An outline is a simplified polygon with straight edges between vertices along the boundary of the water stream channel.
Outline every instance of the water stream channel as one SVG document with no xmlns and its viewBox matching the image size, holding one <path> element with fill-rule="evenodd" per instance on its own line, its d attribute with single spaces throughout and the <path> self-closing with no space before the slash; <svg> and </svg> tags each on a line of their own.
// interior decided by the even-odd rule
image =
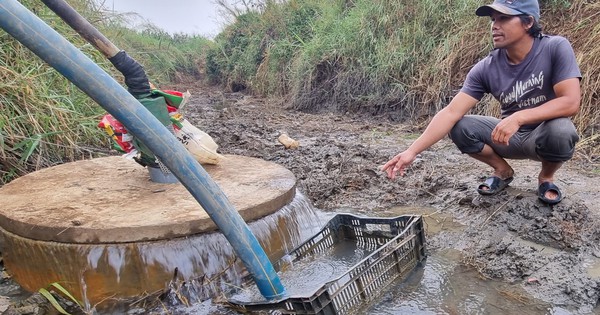
<svg viewBox="0 0 600 315">
<path fill-rule="evenodd" d="M 510 283 L 491 280 L 484 277 L 466 261 L 461 252 L 448 246 L 448 248 L 427 249 L 427 257 L 422 266 L 417 267 L 406 280 L 388 287 L 374 303 L 364 310 L 364 314 L 388 314 L 392 315 L 415 314 L 492 314 L 543 314 L 552 315 L 573 314 L 568 310 L 548 304 L 529 295 L 521 283 Z M 294 269 L 280 273 L 288 291 L 296 293 L 304 291 L 310 291 L 313 286 L 318 286 L 326 279 L 330 279 L 369 253 L 346 248 L 337 250 L 338 254 L 319 260 L 308 269 Z M 428 239 L 434 240 L 444 233 L 453 233 L 458 232 L 465 227 L 431 208 L 421 208 L 403 207 L 393 208 L 379 214 L 386 217 L 405 215 L 423 215 Z M 359 213 L 358 209 L 339 209 L 334 212 L 324 212 L 311 206 L 310 202 L 296 200 L 297 205 L 301 205 L 300 209 L 296 209 L 302 237 L 308 238 L 315 234 L 337 213 Z M 213 299 L 188 306 L 175 306 L 170 310 L 170 314 L 221 314 L 225 315 L 240 314 Z M 523 240 L 524 244 L 538 247 L 543 246 Z M 550 255 L 554 249 L 545 248 Z M 289 272 L 298 272 L 291 278 Z M 535 279 L 531 279 L 531 285 L 535 285 Z M 250 287 L 247 292 L 253 292 Z M 346 254 L 339 254 L 340 250 Z M 297 194 L 303 199 L 303 195 Z"/>
<path fill-rule="evenodd" d="M 509 314 L 554 315 L 579 314 L 535 298 L 527 292 L 527 286 L 536 286 L 538 279 L 533 278 L 512 283 L 497 281 L 484 277 L 477 269 L 477 265 L 468 259 L 461 250 L 459 242 L 451 243 L 447 241 L 458 237 L 448 237 L 449 234 L 461 235 L 467 227 L 435 208 L 405 207 L 396 207 L 377 212 L 377 217 L 395 217 L 405 215 L 422 215 L 426 231 L 427 257 L 405 280 L 392 284 L 360 313 L 381 315 L 426 314 L 488 314 L 492 315 Z M 226 305 L 227 297 L 220 293 L 240 284 L 233 279 L 230 283 L 217 282 L 213 285 L 202 281 L 174 282 L 171 287 L 159 296 L 146 298 L 146 303 L 130 300 L 129 306 L 111 310 L 98 311 L 99 314 L 202 314 L 231 315 L 242 314 Z M 254 234 L 259 238 L 263 238 L 276 225 L 281 240 L 291 244 L 284 244 L 283 249 L 289 252 L 294 246 L 318 233 L 325 224 L 338 213 L 348 213 L 363 216 L 371 216 L 358 209 L 343 208 L 325 212 L 314 207 L 306 196 L 298 191 L 293 201 L 279 211 L 249 224 Z M 279 273 L 289 294 L 306 296 L 305 292 L 310 292 L 347 270 L 371 252 L 342 241 L 339 247 L 307 265 L 300 264 Z M 201 262 L 207 271 L 223 263 L 217 256 L 221 253 L 231 251 L 227 248 L 215 248 L 212 244 L 223 244 L 222 235 L 218 233 L 209 233 L 200 243 L 188 244 L 194 248 L 180 248 L 181 255 L 174 257 L 162 255 L 159 247 L 144 254 L 157 265 L 170 268 L 176 265 L 182 278 L 193 272 L 185 268 Z M 520 245 L 528 246 L 545 255 L 555 255 L 559 250 L 533 242 L 520 239 Z M 24 293 L 18 286 L 3 286 L 2 296 L 21 299 Z M 600 274 L 600 264 L 594 259 L 587 262 L 587 271 L 592 277 Z M 261 298 L 255 287 L 248 287 L 243 291 L 248 299 Z M 202 252 L 208 256 L 199 260 L 189 261 L 180 257 L 190 257 L 191 253 Z M 280 227 L 282 216 L 294 223 L 287 226 Z M 93 306 L 86 304 L 85 314 L 96 314 Z M 234 279 L 239 271 L 232 268 L 226 278 Z M 113 261 L 115 270 L 119 270 L 119 261 Z M 214 296 L 216 291 L 217 297 L 207 300 L 201 297 Z M 515 234 L 510 236 L 519 239 Z"/>
</svg>

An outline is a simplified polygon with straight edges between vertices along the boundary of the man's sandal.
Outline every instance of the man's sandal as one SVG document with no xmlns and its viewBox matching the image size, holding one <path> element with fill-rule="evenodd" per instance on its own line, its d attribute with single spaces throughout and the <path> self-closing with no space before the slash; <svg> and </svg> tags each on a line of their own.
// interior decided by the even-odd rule
<svg viewBox="0 0 600 315">
<path fill-rule="evenodd" d="M 493 195 L 501 191 L 509 185 L 512 181 L 514 177 L 505 178 L 507 179 L 502 179 L 496 176 L 489 176 L 483 183 L 479 185 L 477 190 L 479 194 L 484 195 Z"/>
<path fill-rule="evenodd" d="M 543 182 L 538 188 L 538 198 L 543 202 L 550 205 L 554 205 L 557 204 L 562 201 L 563 197 L 561 190 L 553 183 L 551 182 Z M 557 197 L 554 199 L 550 199 L 545 196 L 548 191 L 552 191 L 556 193 Z"/>
</svg>

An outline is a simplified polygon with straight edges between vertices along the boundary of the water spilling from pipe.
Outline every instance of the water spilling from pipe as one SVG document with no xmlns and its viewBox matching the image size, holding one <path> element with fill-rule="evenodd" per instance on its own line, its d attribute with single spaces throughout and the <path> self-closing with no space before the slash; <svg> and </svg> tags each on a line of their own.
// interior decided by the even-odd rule
<svg viewBox="0 0 600 315">
<path fill-rule="evenodd" d="M 572 314 L 556 306 L 552 307 L 532 297 L 518 285 L 484 279 L 475 271 L 462 264 L 460 252 L 453 250 L 436 250 L 429 252 L 423 267 L 418 269 L 405 281 L 389 287 L 380 299 L 369 307 L 367 314 L 493 314 Z M 214 246 L 213 242 L 219 242 L 224 238 L 217 233 L 210 233 L 202 240 L 188 240 L 187 245 L 165 243 L 159 250 L 140 246 L 140 253 L 150 265 L 145 272 L 150 275 L 154 268 L 162 270 L 181 270 L 176 279 L 164 282 L 165 289 L 152 296 L 150 291 L 145 301 L 129 301 L 124 307 L 101 311 L 97 314 L 191 314 L 232 315 L 240 313 L 226 307 L 219 295 L 205 300 L 210 290 L 227 289 L 239 282 L 243 271 L 234 264 L 222 274 L 232 279 L 222 282 L 202 277 L 187 279 L 182 275 L 192 273 L 194 264 L 200 264 L 210 272 L 217 272 L 219 264 L 231 262 L 218 256 L 231 252 L 224 246 Z M 314 208 L 306 197 L 298 192 L 292 202 L 276 213 L 249 224 L 258 239 L 263 239 L 274 226 L 279 239 L 286 240 L 277 245 L 275 241 L 266 242 L 265 246 L 277 247 L 281 244 L 281 252 L 290 251 L 297 244 L 316 234 L 336 213 L 326 213 Z M 347 270 L 346 264 L 352 264 L 357 249 L 342 246 L 342 255 L 323 255 L 324 263 L 306 269 L 301 265 L 292 266 L 282 274 L 282 281 L 292 289 L 301 292 L 319 286 L 319 277 L 327 278 L 338 269 Z M 103 260 L 111 268 L 123 286 L 132 275 L 124 266 L 129 259 L 122 251 L 110 247 L 105 250 L 84 250 L 87 268 L 103 268 Z M 376 214 L 380 216 L 395 216 L 405 214 L 423 214 L 429 236 L 445 231 L 455 231 L 465 228 L 444 214 L 427 208 L 395 208 Z M 81 275 L 85 291 L 91 290 L 94 284 L 89 272 Z M 280 226 L 282 217 L 290 218 L 298 225 Z M 206 259 L 195 257 L 190 261 L 179 256 L 189 256 L 195 253 L 208 255 Z M 359 213 L 356 209 L 342 209 L 337 212 L 350 212 Z M 164 307 L 156 307 L 160 293 Z M 590 261 L 590 270 L 597 266 L 596 261 Z M 95 305 L 88 305 L 87 310 L 93 310 Z M 72 263 L 61 258 L 61 263 Z M 302 283 L 303 277 L 309 280 Z"/>
<path fill-rule="evenodd" d="M 169 292 L 174 292 L 174 296 L 184 296 L 188 305 L 216 296 L 234 286 L 238 286 L 247 272 L 225 237 L 219 232 L 198 234 L 166 240 L 129 243 L 91 244 L 78 244 L 38 241 L 24 238 L 4 230 L 7 248 L 12 248 L 9 258 L 15 261 L 27 257 L 26 264 L 12 264 L 10 270 L 20 275 L 19 284 L 31 292 L 37 291 L 40 283 L 58 282 L 84 303 L 86 311 L 91 312 L 97 308 L 104 312 L 110 312 L 115 307 L 117 313 L 123 313 L 133 302 L 126 297 L 139 297 L 140 292 L 147 292 L 134 307 L 152 300 L 156 303 L 159 296 L 169 298 Z M 275 261 L 318 231 L 326 220 L 319 219 L 307 198 L 298 191 L 294 199 L 280 210 L 249 224 L 250 229 L 269 254 L 269 259 Z M 109 304 L 106 309 L 97 302 Z M 28 268 L 27 264 L 41 267 Z M 152 288 L 143 290 L 139 288 Z"/>
<path fill-rule="evenodd" d="M 342 275 L 363 259 L 373 252 L 375 248 L 366 248 L 355 241 L 347 240 L 342 240 L 323 252 L 295 262 L 290 259 L 284 264 L 282 269 L 278 273 L 290 297 L 310 297 L 327 282 L 337 278 Z M 253 302 L 264 301 L 264 299 L 255 287 L 251 286 L 242 289 L 231 296 L 232 299 L 245 302 Z M 281 259 L 285 261 L 287 256 L 285 256 Z"/>
</svg>

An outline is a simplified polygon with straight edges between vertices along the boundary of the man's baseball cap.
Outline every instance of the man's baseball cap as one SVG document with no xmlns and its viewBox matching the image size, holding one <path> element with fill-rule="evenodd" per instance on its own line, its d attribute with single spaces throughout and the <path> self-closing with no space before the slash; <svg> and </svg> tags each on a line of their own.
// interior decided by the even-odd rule
<svg viewBox="0 0 600 315">
<path fill-rule="evenodd" d="M 540 16 L 540 12 L 539 5 L 537 0 L 496 0 L 490 5 L 485 5 L 478 8 L 475 13 L 479 16 L 490 16 L 495 11 L 505 14 L 510 15 L 520 15 L 524 14 L 534 16 L 535 21 L 539 21 Z"/>
</svg>

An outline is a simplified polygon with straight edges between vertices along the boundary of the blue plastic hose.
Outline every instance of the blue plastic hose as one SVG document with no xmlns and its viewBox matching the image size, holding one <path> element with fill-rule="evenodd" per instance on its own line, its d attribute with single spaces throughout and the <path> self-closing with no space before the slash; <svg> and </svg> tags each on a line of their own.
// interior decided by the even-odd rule
<svg viewBox="0 0 600 315">
<path fill-rule="evenodd" d="M 0 0 L 0 27 L 28 48 L 72 82 L 118 120 L 136 137 L 146 144 L 150 149 L 169 169 L 187 189 L 205 210 L 227 239 L 254 279 L 262 295 L 269 300 L 279 299 L 286 296 L 285 289 L 262 247 L 247 225 L 219 187 L 185 148 L 157 119 L 118 83 L 90 59 L 64 38 L 16 0 Z"/>
</svg>

